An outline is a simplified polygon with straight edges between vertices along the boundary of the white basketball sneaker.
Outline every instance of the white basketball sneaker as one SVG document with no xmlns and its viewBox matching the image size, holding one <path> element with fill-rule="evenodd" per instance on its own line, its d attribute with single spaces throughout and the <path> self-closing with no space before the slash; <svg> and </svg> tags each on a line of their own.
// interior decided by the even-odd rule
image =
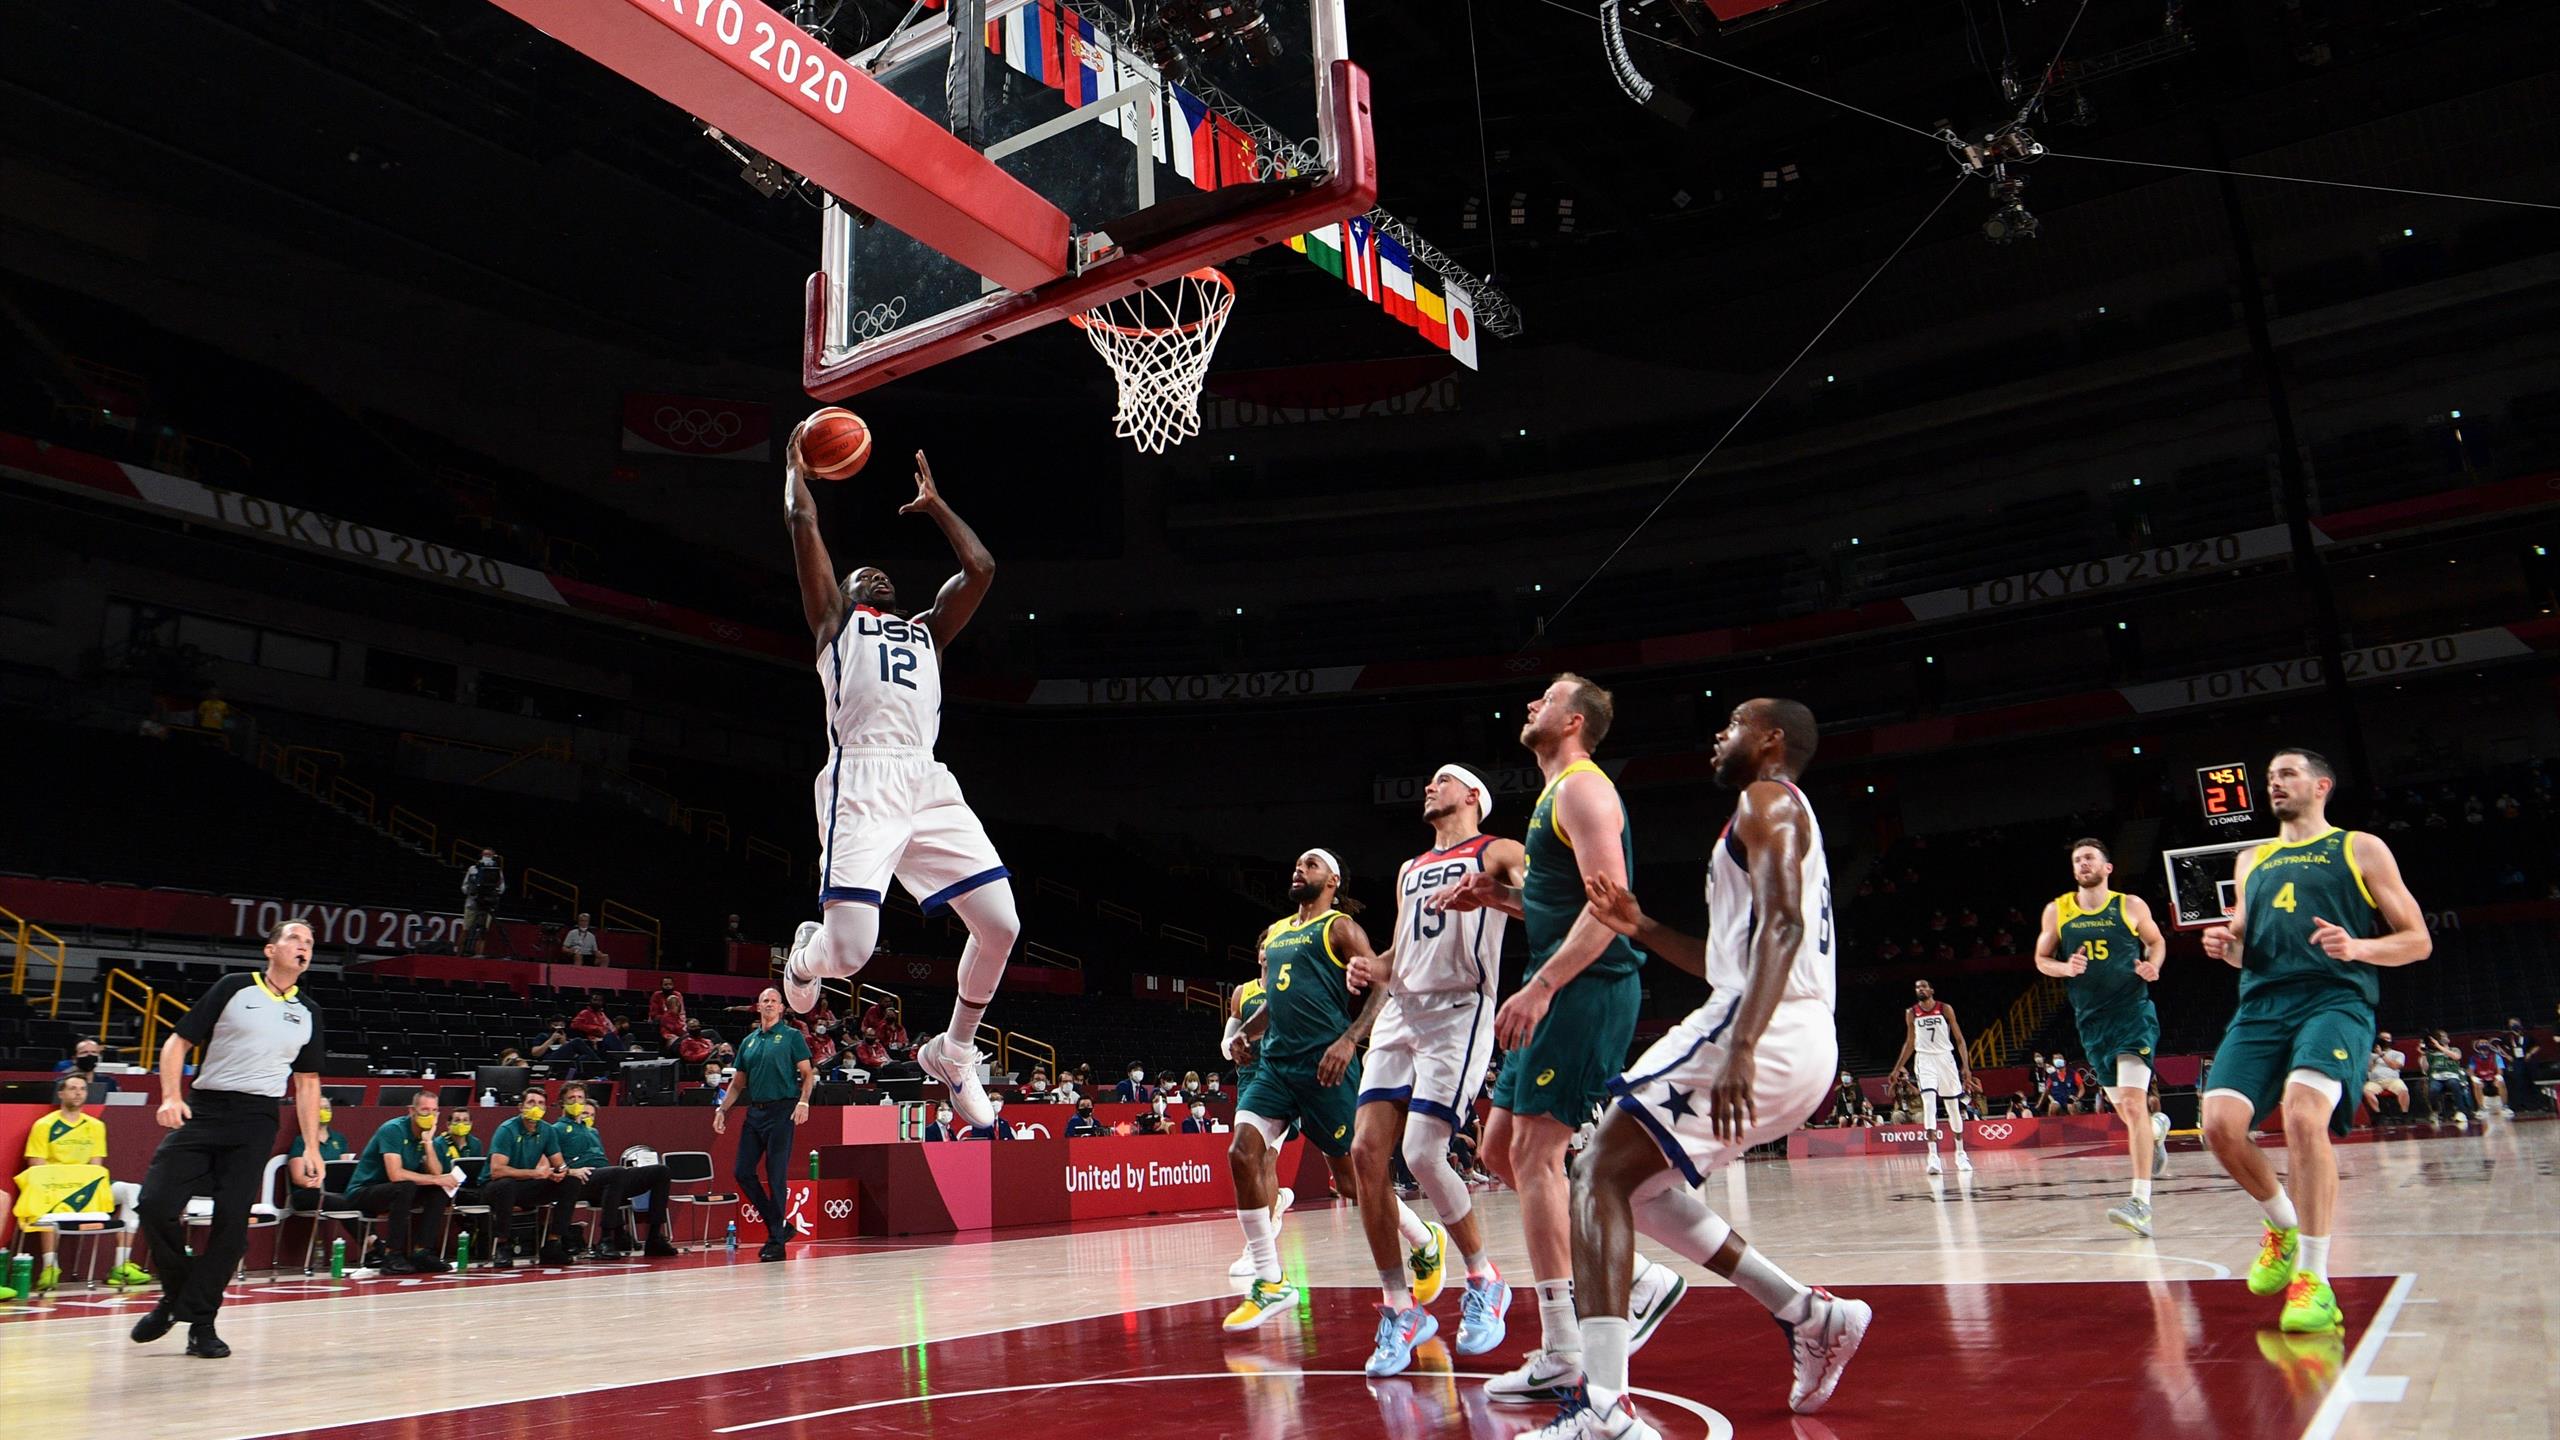
<svg viewBox="0 0 2560 1440">
<path fill-rule="evenodd" d="M 1559 1405 L 1556 1416 L 1545 1426 L 1519 1436 L 1516 1440 L 1661 1440 L 1660 1434 L 1636 1415 L 1623 1396 L 1605 1416 L 1591 1408 L 1584 1393 L 1578 1389 Z"/>
<path fill-rule="evenodd" d="M 822 923 L 814 921 L 804 921 L 798 927 L 784 967 L 782 989 L 787 1006 L 793 1013 L 806 1014 L 814 1008 L 820 996 L 820 981 L 813 976 L 805 977 L 804 965 L 808 948 L 823 931 Z"/>
<path fill-rule="evenodd" d="M 1485 1387 L 1486 1396 L 1495 1403 L 1528 1405 L 1561 1404 L 1583 1384 L 1584 1377 L 1578 1361 L 1553 1357 L 1544 1348 L 1529 1352 L 1521 1366 L 1487 1380 Z"/>
<path fill-rule="evenodd" d="M 1927 1151 L 1925 1173 L 1932 1175 L 1940 1175 L 1943 1169 L 1938 1151 L 1933 1147 Z"/>
<path fill-rule="evenodd" d="M 927 1076 L 948 1086 L 954 1112 L 967 1126 L 980 1127 L 991 1124 L 995 1116 L 978 1070 L 984 1055 L 973 1045 L 955 1046 L 948 1032 L 926 1042 L 916 1050 L 917 1063 Z"/>
<path fill-rule="evenodd" d="M 1960 1172 L 1969 1173 L 1973 1171 L 1974 1167 L 1965 1149 L 1959 1147 L 1954 1150 L 1954 1155 L 1956 1167 Z"/>
<path fill-rule="evenodd" d="M 1631 1325 L 1628 1350 L 1630 1356 L 1641 1350 L 1662 1321 L 1684 1296 L 1689 1282 L 1669 1267 L 1640 1256 L 1642 1266 L 1633 1277 L 1629 1293 L 1629 1313 Z"/>
<path fill-rule="evenodd" d="M 1795 1371 L 1789 1399 L 1790 1410 L 1798 1414 L 1811 1414 L 1821 1409 L 1835 1390 L 1849 1362 L 1861 1344 L 1872 1320 L 1872 1308 L 1863 1301 L 1841 1299 L 1815 1288 L 1812 1312 L 1805 1321 L 1792 1325 L 1778 1321 L 1789 1342 Z"/>
</svg>

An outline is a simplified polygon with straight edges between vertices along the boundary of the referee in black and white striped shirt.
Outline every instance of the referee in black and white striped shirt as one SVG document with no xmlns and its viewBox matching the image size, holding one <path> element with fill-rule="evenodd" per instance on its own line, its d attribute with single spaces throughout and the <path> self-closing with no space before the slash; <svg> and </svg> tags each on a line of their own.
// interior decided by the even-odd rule
<svg viewBox="0 0 2560 1440">
<path fill-rule="evenodd" d="M 159 1339 L 181 1319 L 189 1324 L 188 1355 L 221 1359 L 231 1353 L 212 1326 L 227 1282 L 246 1250 L 249 1214 L 265 1164 L 276 1148 L 277 1107 L 290 1085 L 305 1152 L 292 1161 L 296 1183 L 316 1187 L 322 1180 L 319 1071 L 324 1052 L 319 1013 L 297 990 L 314 948 L 311 927 L 289 919 L 273 927 L 264 948 L 265 971 L 220 978 L 195 1004 L 161 1047 L 159 1124 L 172 1131 L 158 1146 L 140 1191 L 139 1221 L 163 1283 L 161 1299 L 131 1330 L 137 1344 Z M 191 1197 L 209 1193 L 215 1206 L 203 1250 L 190 1256 L 185 1242 L 184 1214 Z M 203 1047 L 191 1101 L 182 1094 L 183 1071 L 189 1046 Z"/>
</svg>

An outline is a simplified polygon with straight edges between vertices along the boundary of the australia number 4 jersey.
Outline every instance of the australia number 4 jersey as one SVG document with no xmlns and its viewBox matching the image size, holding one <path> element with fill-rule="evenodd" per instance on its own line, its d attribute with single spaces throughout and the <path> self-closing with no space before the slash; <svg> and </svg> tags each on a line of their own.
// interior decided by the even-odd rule
<svg viewBox="0 0 2560 1440">
<path fill-rule="evenodd" d="M 837 634 L 818 655 L 817 666 L 825 700 L 830 743 L 840 748 L 913 748 L 930 752 L 937 738 L 942 695 L 936 642 L 927 625 L 857 604 L 847 615 Z"/>
<path fill-rule="evenodd" d="M 1755 913 L 1748 856 L 1730 821 L 1712 849 L 1707 894 L 1710 915 L 1706 951 L 1706 979 L 1716 997 L 1739 997 L 1747 986 L 1758 929 L 1764 918 Z M 1782 1000 L 1815 999 L 1836 1010 L 1836 944 L 1832 916 L 1831 885 L 1820 829 L 1808 797 L 1790 783 L 1811 831 L 1798 875 L 1802 937 L 1791 960 Z"/>
<path fill-rule="evenodd" d="M 1508 920 L 1506 913 L 1490 906 L 1464 913 L 1435 909 L 1435 901 L 1484 869 L 1484 853 L 1496 837 L 1480 834 L 1447 849 L 1429 852 L 1406 863 L 1398 875 L 1398 911 L 1390 992 L 1398 995 L 1472 991 L 1489 997 L 1495 993 Z"/>
</svg>

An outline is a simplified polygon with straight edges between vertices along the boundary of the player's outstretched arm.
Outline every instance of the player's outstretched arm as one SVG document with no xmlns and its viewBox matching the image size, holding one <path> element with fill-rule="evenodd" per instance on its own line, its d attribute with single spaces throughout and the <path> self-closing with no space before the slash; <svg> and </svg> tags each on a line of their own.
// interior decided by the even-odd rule
<svg viewBox="0 0 2560 1440">
<path fill-rule="evenodd" d="M 2165 936 L 2158 927 L 2146 900 L 2128 895 L 2124 900 L 2126 913 L 2144 947 L 2144 957 L 2135 967 L 2137 975 L 2146 982 L 2155 982 L 2159 979 L 2167 948 Z"/>
<path fill-rule="evenodd" d="M 2408 888 L 2394 856 L 2383 839 L 2365 832 L 2351 832 L 2348 838 L 2349 851 L 2388 928 L 2383 934 L 2368 938 L 2352 937 L 2326 918 L 2315 917 L 2314 942 L 2333 958 L 2387 967 L 2404 965 L 2424 960 L 2432 954 L 2432 938 L 2419 905 Z"/>
<path fill-rule="evenodd" d="M 944 582 L 930 611 L 919 619 L 928 626 L 938 646 L 947 648 L 969 621 L 991 587 L 996 563 L 978 536 L 942 498 L 924 452 L 920 450 L 915 454 L 917 495 L 899 510 L 900 515 L 922 513 L 934 521 L 960 560 L 962 570 Z"/>
<path fill-rule="evenodd" d="M 1632 893 L 1604 876 L 1593 875 L 1584 881 L 1589 912 L 1606 926 L 1681 969 L 1703 978 L 1705 973 L 1705 940 L 1678 931 L 1642 911 Z"/>
<path fill-rule="evenodd" d="M 822 646 L 832 639 L 839 627 L 847 604 L 821 533 L 818 514 L 801 455 L 801 430 L 796 427 L 786 444 L 786 524 L 791 540 L 794 565 L 805 618 L 813 636 Z"/>
</svg>

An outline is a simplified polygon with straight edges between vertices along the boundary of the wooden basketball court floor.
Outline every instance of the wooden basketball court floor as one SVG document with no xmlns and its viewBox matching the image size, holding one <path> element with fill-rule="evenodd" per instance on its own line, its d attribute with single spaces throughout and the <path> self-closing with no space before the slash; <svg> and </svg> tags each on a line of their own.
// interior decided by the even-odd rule
<svg viewBox="0 0 2560 1440">
<path fill-rule="evenodd" d="M 1242 1338 L 1219 1333 L 1239 1233 L 1225 1212 L 1052 1231 L 811 1245 L 772 1266 L 721 1253 L 644 1265 L 364 1282 L 249 1281 L 222 1313 L 231 1360 L 185 1358 L 181 1331 L 149 1347 L 124 1337 L 147 1300 L 65 1291 L 51 1304 L 0 1307 L 0 1440 L 90 1434 L 206 1440 L 294 1433 L 354 1437 L 936 1436 L 1143 1437 L 1506 1437 L 1544 1421 L 1546 1413 L 1486 1405 L 1477 1378 L 1512 1364 L 1538 1338 L 1533 1298 L 1517 1299 L 1507 1344 L 1486 1357 L 1454 1356 L 1455 1288 L 1437 1304 L 1444 1330 L 1403 1377 L 1369 1382 L 1360 1373 L 1374 1325 L 1372 1271 L 1347 1205 L 1302 1202 L 1283 1235 L 1284 1255 L 1309 1297 L 1297 1312 Z M 2161 1234 L 2148 1242 L 2112 1229 L 2101 1214 L 2121 1191 L 2122 1155 L 2097 1151 L 1985 1153 L 1974 1176 L 1930 1182 L 1916 1159 L 1762 1162 L 1710 1183 L 1707 1196 L 1799 1277 L 1872 1301 L 1876 1326 L 1830 1406 L 1815 1418 L 1788 1415 L 1779 1333 L 1739 1292 L 1702 1276 L 1632 1369 L 1641 1408 L 1669 1440 L 2084 1436 L 2378 1437 L 2545 1436 L 2559 1433 L 2560 1124 L 2497 1122 L 2480 1131 L 2343 1146 L 2345 1220 L 2333 1259 L 2350 1324 L 2338 1338 L 2286 1337 L 2238 1278 L 2255 1252 L 2256 1211 L 2199 1152 L 2184 1147 L 2155 1194 Z M 1480 1195 L 1506 1274 L 1526 1282 L 1511 1195 Z"/>
</svg>

